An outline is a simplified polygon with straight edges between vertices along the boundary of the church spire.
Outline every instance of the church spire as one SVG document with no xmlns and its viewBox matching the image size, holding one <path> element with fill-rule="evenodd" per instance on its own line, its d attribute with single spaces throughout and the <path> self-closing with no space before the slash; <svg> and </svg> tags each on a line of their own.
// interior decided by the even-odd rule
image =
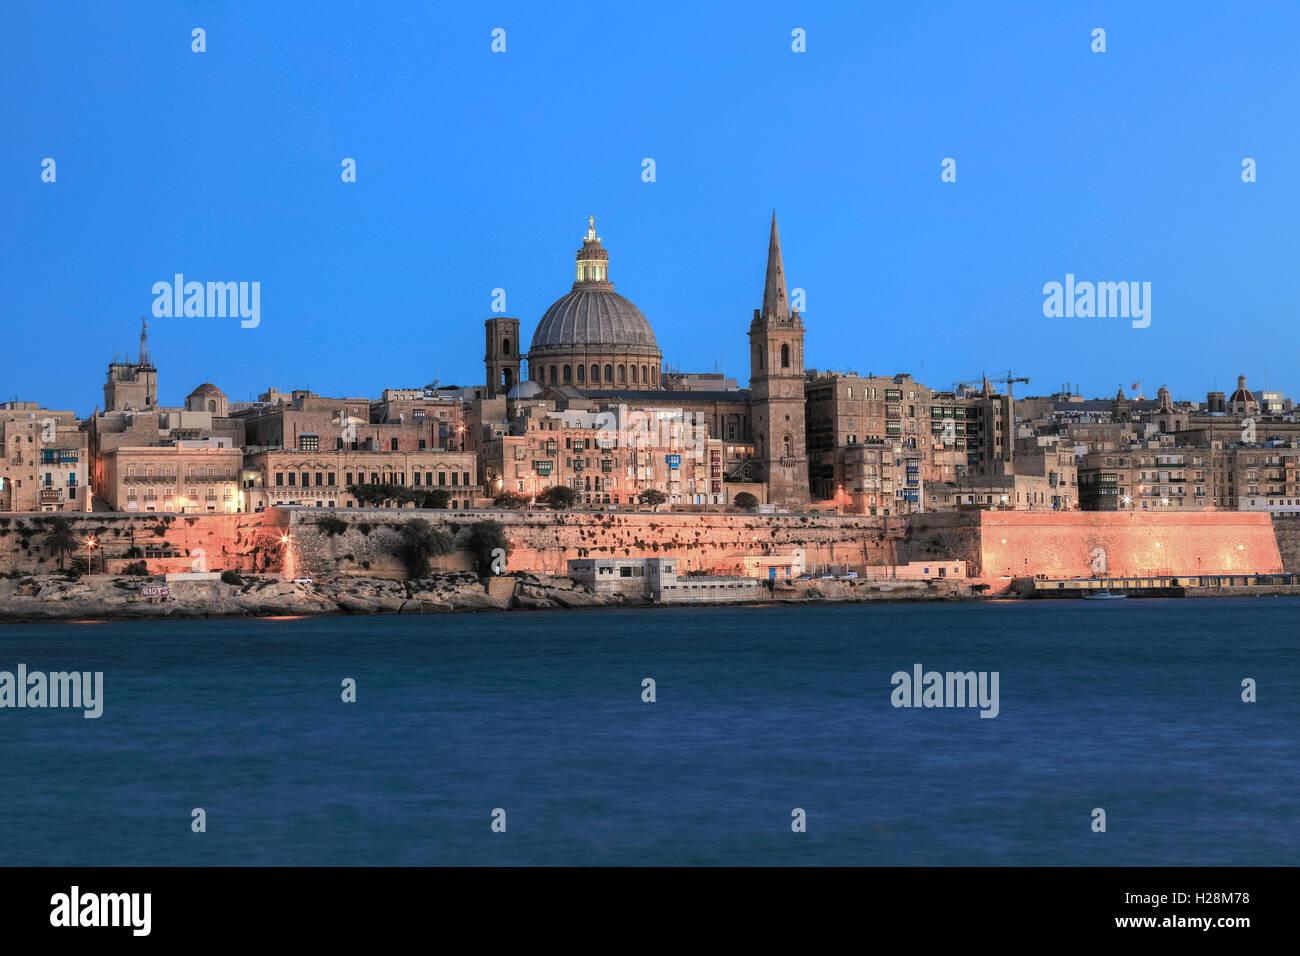
<svg viewBox="0 0 1300 956">
<path fill-rule="evenodd" d="M 140 338 L 138 365 L 141 367 L 152 367 L 151 357 L 149 353 L 147 341 L 147 319 L 142 316 L 142 328 Z"/>
<path fill-rule="evenodd" d="M 788 321 L 790 317 L 782 258 L 775 211 L 773 211 L 761 317 L 765 322 Z"/>
</svg>

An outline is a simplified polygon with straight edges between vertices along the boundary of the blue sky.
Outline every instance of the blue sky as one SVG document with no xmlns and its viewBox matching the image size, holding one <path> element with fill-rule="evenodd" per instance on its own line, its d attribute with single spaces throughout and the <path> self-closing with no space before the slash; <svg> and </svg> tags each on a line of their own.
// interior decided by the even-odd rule
<svg viewBox="0 0 1300 956">
<path fill-rule="evenodd" d="M 1293 272 L 1300 228 L 1300 70 L 1295 69 L 1300 5 L 1180 3 L 672 4 L 651 5 L 191 3 L 7 3 L 0 7 L 0 212 L 6 320 L 0 355 L 0 394 L 89 413 L 113 350 L 132 351 L 157 280 L 260 281 L 261 325 L 244 330 L 236 319 L 150 319 L 165 404 L 209 379 L 240 400 L 273 385 L 335 395 L 376 395 L 385 386 L 482 382 L 483 328 L 498 286 L 527 338 L 548 304 L 568 290 L 587 215 L 595 214 L 617 289 L 643 309 L 671 365 L 748 377 L 746 328 L 761 298 L 769 215 L 777 208 L 790 286 L 806 290 L 806 364 L 883 375 L 905 370 L 935 386 L 1010 369 L 1033 380 L 1017 394 L 1042 394 L 1074 381 L 1089 396 L 1140 380 L 1147 395 L 1166 382 L 1176 397 L 1197 398 L 1245 373 L 1252 383 L 1300 393 Z M 1042 286 L 1069 273 L 1081 280 L 1151 282 L 1152 324 L 1139 330 L 1123 319 L 1044 318 Z M 340 181 L 342 158 L 357 159 L 357 183 Z M 939 181 L 944 157 L 957 160 L 957 183 Z M 1257 160 L 1258 182 L 1241 182 L 1242 158 Z M 207 53 L 191 52 L 192 28 L 206 29 Z M 791 52 L 793 28 L 807 30 L 807 53 Z M 57 160 L 57 183 L 41 182 L 43 158 Z M 490 52 L 494 27 L 506 29 L 506 53 Z M 1106 29 L 1107 52 L 1090 51 L 1093 28 Z M 644 157 L 655 159 L 657 182 L 641 181 Z"/>
</svg>

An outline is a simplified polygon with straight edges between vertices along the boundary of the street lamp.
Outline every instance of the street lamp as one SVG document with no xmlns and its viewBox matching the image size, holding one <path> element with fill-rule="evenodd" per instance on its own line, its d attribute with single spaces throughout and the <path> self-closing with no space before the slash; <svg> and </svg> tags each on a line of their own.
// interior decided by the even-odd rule
<svg viewBox="0 0 1300 956">
<path fill-rule="evenodd" d="M 86 539 L 85 541 L 87 552 L 87 574 L 92 573 L 92 556 L 91 552 L 96 545 L 95 537 L 91 536 Z"/>
</svg>

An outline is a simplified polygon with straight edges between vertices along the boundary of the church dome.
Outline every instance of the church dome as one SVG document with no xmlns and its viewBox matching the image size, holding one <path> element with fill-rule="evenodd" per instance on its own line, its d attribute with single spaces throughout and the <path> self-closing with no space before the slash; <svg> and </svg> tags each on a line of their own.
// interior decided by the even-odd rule
<svg viewBox="0 0 1300 956">
<path fill-rule="evenodd" d="M 526 400 L 534 398 L 541 394 L 543 389 L 538 383 L 530 380 L 523 380 L 510 389 L 506 397 L 511 400 Z"/>
<path fill-rule="evenodd" d="M 569 292 L 549 306 L 535 329 L 528 354 L 529 378 L 539 383 L 588 389 L 644 389 L 658 386 L 662 355 L 648 320 L 632 302 L 615 292 L 609 277 L 609 256 L 595 230 L 594 218 L 589 218 L 589 228 L 575 259 L 575 279 Z"/>
<path fill-rule="evenodd" d="M 1239 404 L 1244 405 L 1257 404 L 1257 399 L 1253 394 L 1246 386 L 1246 377 L 1242 375 L 1238 377 L 1237 388 L 1228 400 L 1229 405 Z"/>
<path fill-rule="evenodd" d="M 538 324 L 531 343 L 531 350 L 567 349 L 587 347 L 603 350 L 641 348 L 658 351 L 658 345 L 648 320 L 632 302 L 612 290 L 612 283 L 599 283 L 611 287 L 607 289 L 590 288 L 597 282 L 575 283 L 575 288 L 550 306 Z"/>
</svg>

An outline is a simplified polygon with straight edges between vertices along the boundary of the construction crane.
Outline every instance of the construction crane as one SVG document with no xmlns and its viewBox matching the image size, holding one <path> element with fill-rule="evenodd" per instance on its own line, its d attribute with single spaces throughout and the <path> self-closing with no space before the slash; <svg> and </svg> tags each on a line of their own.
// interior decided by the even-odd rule
<svg viewBox="0 0 1300 956">
<path fill-rule="evenodd" d="M 1016 377 L 1012 371 L 1008 370 L 1005 376 L 998 378 L 990 378 L 985 376 L 977 380 L 967 380 L 953 383 L 955 391 L 962 388 L 978 385 L 982 386 L 985 381 L 990 382 L 1004 383 L 1007 387 L 1007 394 L 1009 398 L 1013 397 L 1012 390 L 1013 383 L 1023 383 L 1028 384 L 1031 380 L 1027 377 Z"/>
</svg>

